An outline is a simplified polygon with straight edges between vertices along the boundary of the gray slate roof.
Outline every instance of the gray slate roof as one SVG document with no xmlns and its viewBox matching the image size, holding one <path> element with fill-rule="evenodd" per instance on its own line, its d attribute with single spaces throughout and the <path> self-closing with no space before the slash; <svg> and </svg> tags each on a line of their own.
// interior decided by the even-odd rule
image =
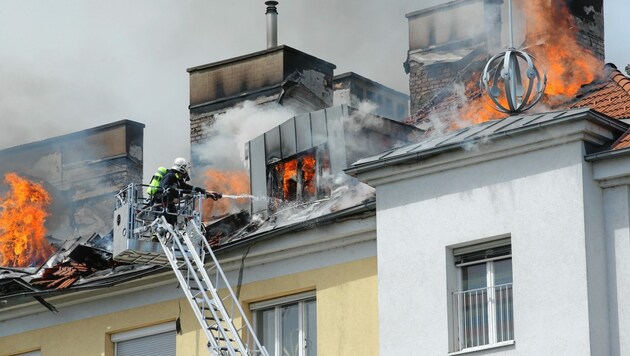
<svg viewBox="0 0 630 356">
<path fill-rule="evenodd" d="M 439 136 L 429 137 L 419 142 L 385 151 L 356 161 L 345 172 L 352 175 L 366 168 L 373 168 L 377 166 L 405 161 L 411 159 L 418 159 L 449 150 L 459 149 L 480 141 L 492 139 L 513 134 L 519 132 L 581 118 L 588 114 L 590 119 L 599 121 L 615 127 L 622 132 L 628 130 L 628 125 L 620 121 L 612 119 L 586 108 L 575 109 L 524 115 L 512 116 L 502 119 L 488 121 Z"/>
</svg>

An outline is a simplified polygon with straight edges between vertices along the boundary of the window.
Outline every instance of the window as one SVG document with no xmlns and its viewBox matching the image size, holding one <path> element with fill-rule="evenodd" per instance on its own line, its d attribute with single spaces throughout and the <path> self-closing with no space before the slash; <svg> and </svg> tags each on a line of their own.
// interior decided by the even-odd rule
<svg viewBox="0 0 630 356">
<path fill-rule="evenodd" d="M 317 352 L 317 329 L 315 292 L 308 292 L 252 304 L 251 307 L 255 331 L 261 343 L 267 350 L 270 356 L 315 356 Z"/>
<path fill-rule="evenodd" d="M 404 105 L 399 103 L 398 105 L 397 103 L 397 118 L 405 118 L 407 115 L 407 105 Z"/>
<path fill-rule="evenodd" d="M 175 323 L 166 323 L 140 329 L 137 329 L 111 335 L 111 340 L 114 344 L 115 356 L 171 356 L 176 354 L 176 332 Z"/>
<path fill-rule="evenodd" d="M 507 238 L 499 241 L 453 250 L 458 274 L 458 289 L 453 295 L 453 319 L 454 341 L 453 350 L 458 351 L 480 347 L 510 343 L 514 340 L 513 314 L 511 246 Z"/>
<path fill-rule="evenodd" d="M 40 350 L 36 350 L 34 351 L 23 353 L 13 355 L 15 356 L 40 356 L 41 354 Z"/>
</svg>

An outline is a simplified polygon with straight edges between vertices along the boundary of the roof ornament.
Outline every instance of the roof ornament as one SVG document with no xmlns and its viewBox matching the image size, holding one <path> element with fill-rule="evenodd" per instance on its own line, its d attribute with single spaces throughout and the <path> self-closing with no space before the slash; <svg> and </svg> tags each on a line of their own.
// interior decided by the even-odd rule
<svg viewBox="0 0 630 356">
<path fill-rule="evenodd" d="M 498 111 L 510 114 L 519 113 L 527 110 L 534 106 L 542 97 L 546 86 L 546 73 L 540 73 L 536 67 L 534 58 L 524 51 L 515 49 L 513 42 L 512 0 L 508 0 L 509 28 L 509 46 L 506 51 L 497 54 L 490 59 L 486 65 L 482 74 L 480 84 L 482 88 L 494 103 L 493 108 Z M 528 68 L 523 72 L 521 68 Z"/>
</svg>

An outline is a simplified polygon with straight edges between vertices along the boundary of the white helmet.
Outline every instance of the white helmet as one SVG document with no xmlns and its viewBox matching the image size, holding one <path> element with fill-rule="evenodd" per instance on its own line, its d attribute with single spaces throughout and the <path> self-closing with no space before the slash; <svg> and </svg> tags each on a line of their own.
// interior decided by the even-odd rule
<svg viewBox="0 0 630 356">
<path fill-rule="evenodd" d="M 180 173 L 185 174 L 189 174 L 189 173 L 191 166 L 189 162 L 185 158 L 179 157 L 177 158 L 176 158 L 172 167 L 172 169 L 179 172 Z"/>
</svg>

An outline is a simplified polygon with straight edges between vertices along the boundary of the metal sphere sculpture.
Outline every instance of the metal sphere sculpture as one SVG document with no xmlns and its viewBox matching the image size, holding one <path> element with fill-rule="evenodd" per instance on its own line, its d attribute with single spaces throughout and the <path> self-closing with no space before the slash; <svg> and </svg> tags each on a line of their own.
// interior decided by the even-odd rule
<svg viewBox="0 0 630 356">
<path fill-rule="evenodd" d="M 546 86 L 546 74 L 541 74 L 536 67 L 534 58 L 525 52 L 513 48 L 509 48 L 504 52 L 502 52 L 492 57 L 486 65 L 482 74 L 480 84 L 492 101 L 496 110 L 509 114 L 522 112 L 527 110 L 534 106 L 542 97 Z M 522 70 L 526 65 L 526 71 Z"/>
</svg>

